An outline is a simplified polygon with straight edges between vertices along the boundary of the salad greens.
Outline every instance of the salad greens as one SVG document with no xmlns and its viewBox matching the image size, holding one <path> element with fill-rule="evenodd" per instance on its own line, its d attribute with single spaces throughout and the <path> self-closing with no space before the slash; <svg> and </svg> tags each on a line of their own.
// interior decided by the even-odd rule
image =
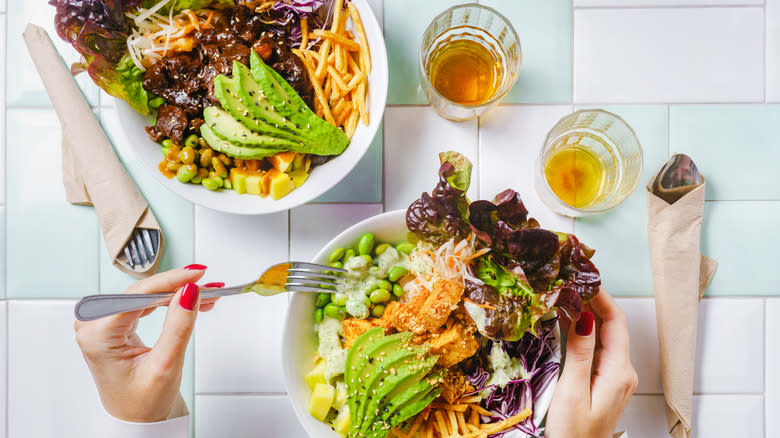
<svg viewBox="0 0 780 438">
<path fill-rule="evenodd" d="M 492 250 L 472 263 L 473 278 L 465 278 L 467 309 L 483 335 L 493 340 L 518 341 L 527 332 L 535 333 L 539 319 L 555 308 L 561 309 L 573 320 L 578 319 L 583 304 L 597 295 L 601 281 L 599 272 L 590 260 L 593 251 L 580 243 L 575 236 L 541 229 L 537 220 L 530 217 L 518 193 L 510 189 L 498 194 L 492 202 L 484 200 L 469 202 L 466 196 L 470 181 L 471 163 L 458 152 L 440 153 L 439 181 L 431 194 L 425 193 L 408 207 L 406 219 L 409 230 L 422 240 L 439 245 L 453 238 L 462 240 L 472 231 L 482 245 Z"/>
</svg>

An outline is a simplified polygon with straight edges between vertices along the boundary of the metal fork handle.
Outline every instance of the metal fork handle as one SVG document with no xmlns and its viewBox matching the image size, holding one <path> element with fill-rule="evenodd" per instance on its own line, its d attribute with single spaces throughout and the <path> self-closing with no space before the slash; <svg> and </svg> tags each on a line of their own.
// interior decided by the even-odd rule
<svg viewBox="0 0 780 438">
<path fill-rule="evenodd" d="M 115 294 L 93 295 L 82 298 L 75 306 L 75 316 L 80 321 L 89 321 L 117 314 L 150 308 L 168 305 L 175 293 L 155 293 L 153 294 Z M 201 292 L 201 300 L 206 299 L 238 294 L 243 292 L 245 285 L 235 287 L 205 290 Z"/>
</svg>

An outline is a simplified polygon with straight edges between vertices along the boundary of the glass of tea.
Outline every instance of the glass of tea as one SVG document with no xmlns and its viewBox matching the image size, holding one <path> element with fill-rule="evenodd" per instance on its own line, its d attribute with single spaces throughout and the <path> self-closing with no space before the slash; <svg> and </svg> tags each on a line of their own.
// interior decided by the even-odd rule
<svg viewBox="0 0 780 438">
<path fill-rule="evenodd" d="M 466 4 L 451 7 L 433 19 L 423 35 L 419 57 L 419 64 L 422 89 L 432 106 L 442 117 L 456 121 L 468 120 L 479 116 L 496 104 L 509 92 L 517 79 L 522 59 L 521 47 L 516 31 L 508 20 L 494 9 L 476 4 Z"/>
<path fill-rule="evenodd" d="M 639 183 L 643 166 L 643 155 L 641 146 L 632 128 L 619 116 L 603 110 L 591 109 L 574 112 L 558 121 L 548 134 L 538 159 L 535 181 L 536 188 L 543 202 L 556 212 L 567 216 L 574 217 L 605 211 L 618 205 L 630 196 Z"/>
</svg>

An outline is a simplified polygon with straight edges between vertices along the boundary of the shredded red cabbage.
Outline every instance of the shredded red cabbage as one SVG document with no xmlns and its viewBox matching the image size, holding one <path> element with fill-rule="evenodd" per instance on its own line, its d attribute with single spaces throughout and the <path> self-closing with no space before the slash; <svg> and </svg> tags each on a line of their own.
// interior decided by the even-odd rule
<svg viewBox="0 0 780 438">
<path fill-rule="evenodd" d="M 501 421 L 518 413 L 527 407 L 533 411 L 535 401 L 558 375 L 560 363 L 552 357 L 556 347 L 553 346 L 554 335 L 553 331 L 557 318 L 541 322 L 538 331 L 538 337 L 530 333 L 526 333 L 521 340 L 512 342 L 505 341 L 492 344 L 494 348 L 499 344 L 510 357 L 520 359 L 526 371 L 525 378 L 518 378 L 510 381 L 502 387 L 498 385 L 485 385 L 491 374 L 482 368 L 478 368 L 474 373 L 467 377 L 468 381 L 477 389 L 468 395 L 489 391 L 488 396 L 482 400 L 481 406 L 495 415 L 481 417 L 484 423 L 493 423 Z M 534 437 L 541 437 L 543 430 L 535 425 L 532 414 L 529 418 L 520 423 L 516 424 L 513 428 Z M 491 438 L 499 438 L 512 429 L 490 435 Z"/>
<path fill-rule="evenodd" d="M 272 6 L 272 10 L 278 14 L 278 18 L 272 26 L 271 30 L 276 33 L 284 36 L 291 47 L 299 47 L 302 36 L 299 22 L 300 18 L 307 18 L 309 29 L 321 29 L 325 27 L 330 16 L 333 3 L 331 0 L 279 0 Z M 328 3 L 327 14 L 320 9 Z"/>
</svg>

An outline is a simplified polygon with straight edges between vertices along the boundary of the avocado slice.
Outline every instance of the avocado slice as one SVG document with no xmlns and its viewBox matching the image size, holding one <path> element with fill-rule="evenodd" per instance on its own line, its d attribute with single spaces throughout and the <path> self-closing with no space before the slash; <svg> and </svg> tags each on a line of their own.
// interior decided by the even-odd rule
<svg viewBox="0 0 780 438">
<path fill-rule="evenodd" d="M 392 406 L 402 405 L 408 400 L 423 390 L 427 392 L 433 386 L 426 381 L 425 377 L 437 362 L 439 356 L 429 356 L 422 360 L 412 360 L 397 369 L 397 373 L 388 375 L 365 409 L 365 414 L 359 427 L 360 435 L 364 435 L 377 426 L 375 424 L 383 412 L 387 412 Z M 417 385 L 421 382 L 425 385 Z"/>
<path fill-rule="evenodd" d="M 204 109 L 204 118 L 205 122 L 220 138 L 236 145 L 269 149 L 274 149 L 278 152 L 284 151 L 290 147 L 294 143 L 284 139 L 259 134 L 249 129 L 227 112 L 217 107 L 208 107 Z"/>
<path fill-rule="evenodd" d="M 275 149 L 253 148 L 236 145 L 222 139 L 212 130 L 208 123 L 204 123 L 201 127 L 201 134 L 211 148 L 219 152 L 225 153 L 227 155 L 234 158 L 249 159 L 260 159 L 280 152 Z"/>
<path fill-rule="evenodd" d="M 420 412 L 442 393 L 442 387 L 431 385 L 431 381 L 437 381 L 443 376 L 444 372 L 440 372 L 431 375 L 416 384 L 401 395 L 394 398 L 392 402 L 383 410 L 381 422 L 388 424 L 390 428 L 395 427 Z"/>
<path fill-rule="evenodd" d="M 356 365 L 364 353 L 365 348 L 384 335 L 384 329 L 380 327 L 376 327 L 365 332 L 354 341 L 352 346 L 347 354 L 344 378 L 348 391 L 348 403 L 350 411 L 350 423 L 354 424 L 356 420 L 356 404 L 358 392 L 357 391 L 357 370 Z"/>
<path fill-rule="evenodd" d="M 356 366 L 358 389 L 355 415 L 357 421 L 351 423 L 353 427 L 361 426 L 357 423 L 363 416 L 367 405 L 375 393 L 378 378 L 381 384 L 382 379 L 388 374 L 391 367 L 396 367 L 397 363 L 416 354 L 414 349 L 404 348 L 411 337 L 411 332 L 403 332 L 378 339 L 368 346 L 364 355 Z"/>
<path fill-rule="evenodd" d="M 344 132 L 319 117 L 311 111 L 302 99 L 288 83 L 276 72 L 264 63 L 258 55 L 253 51 L 250 56 L 251 71 L 252 77 L 273 111 L 277 112 L 284 120 L 288 120 L 295 127 L 295 131 L 308 140 L 298 149 L 289 149 L 296 152 L 320 155 L 340 155 L 348 145 L 350 141 Z M 245 81 L 241 81 L 242 87 Z"/>
</svg>

